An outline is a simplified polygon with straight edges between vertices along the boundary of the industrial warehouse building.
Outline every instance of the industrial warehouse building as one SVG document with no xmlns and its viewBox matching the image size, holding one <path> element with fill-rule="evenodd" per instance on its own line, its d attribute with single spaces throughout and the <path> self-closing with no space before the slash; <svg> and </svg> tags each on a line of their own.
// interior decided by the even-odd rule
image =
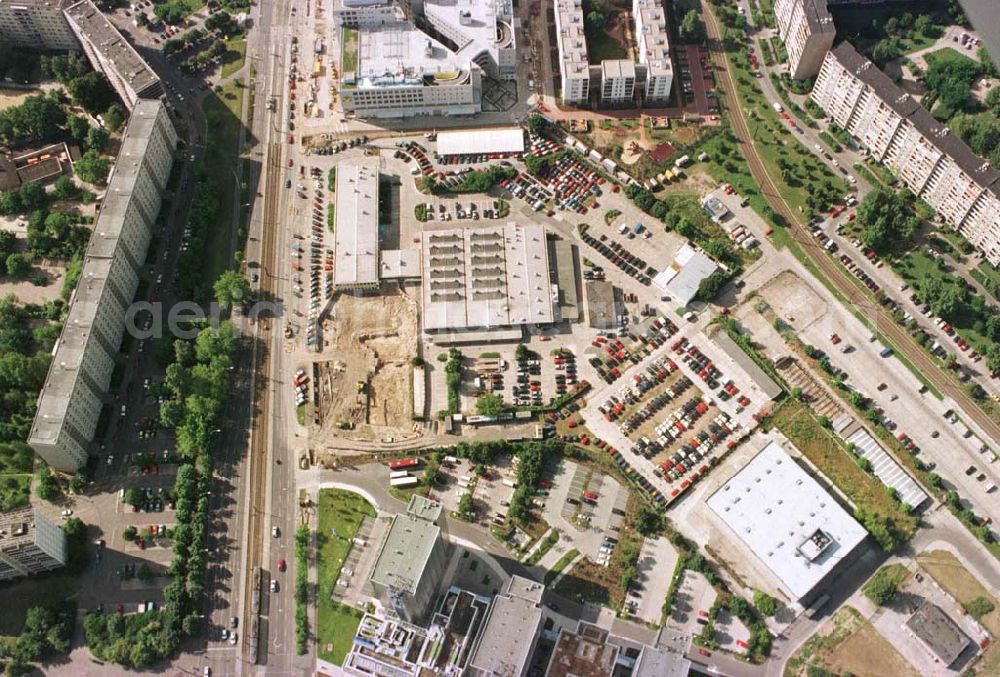
<svg viewBox="0 0 1000 677">
<path fill-rule="evenodd" d="M 851 561 L 868 534 L 865 529 L 849 514 L 775 442 L 771 442 L 707 499 L 708 507 L 739 539 L 748 550 L 773 574 L 779 588 L 792 600 L 807 605 L 834 575 Z"/>
<path fill-rule="evenodd" d="M 439 343 L 467 340 L 518 340 L 526 325 L 550 324 L 555 321 L 554 305 L 559 301 L 557 287 L 551 280 L 545 231 L 541 226 L 509 224 L 471 229 L 454 229 L 426 232 L 422 241 L 422 272 L 423 328 Z"/>
<path fill-rule="evenodd" d="M 337 167 L 336 180 L 334 288 L 338 290 L 365 289 L 377 289 L 380 277 L 378 216 L 379 198 L 379 174 L 377 164 L 344 164 Z"/>
<path fill-rule="evenodd" d="M 437 133 L 437 154 L 444 157 L 468 154 L 498 154 L 507 156 L 522 155 L 525 150 L 525 131 L 520 127 L 452 131 Z"/>
</svg>

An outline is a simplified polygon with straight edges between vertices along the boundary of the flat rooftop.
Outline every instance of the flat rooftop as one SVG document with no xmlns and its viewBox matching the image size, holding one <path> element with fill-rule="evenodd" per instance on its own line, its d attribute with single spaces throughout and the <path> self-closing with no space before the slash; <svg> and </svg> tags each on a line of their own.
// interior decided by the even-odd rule
<svg viewBox="0 0 1000 677">
<path fill-rule="evenodd" d="M 558 51 L 562 70 L 566 75 L 581 77 L 587 76 L 589 69 L 589 65 L 584 25 L 584 15 L 582 5 L 582 0 L 556 0 L 555 7 Z"/>
<path fill-rule="evenodd" d="M 44 519 L 41 513 L 36 513 L 35 507 L 29 506 L 6 512 L 0 514 L 0 549 L 6 551 L 34 544 L 35 540 L 36 517 Z"/>
<path fill-rule="evenodd" d="M 456 42 L 457 55 L 466 59 L 472 59 L 483 50 L 493 51 L 497 47 L 507 47 L 513 43 L 513 33 L 510 26 L 499 20 L 497 15 L 500 3 L 493 0 L 424 0 L 423 9 L 425 14 L 449 26 L 451 30 L 450 38 Z"/>
<path fill-rule="evenodd" d="M 427 331 L 501 328 L 529 324 L 548 324 L 554 322 L 553 294 L 549 268 L 545 232 L 541 226 L 523 226 L 509 223 L 503 226 L 494 226 L 426 232 L 422 240 L 423 326 Z"/>
<path fill-rule="evenodd" d="M 534 639 L 542 622 L 543 613 L 540 607 L 540 600 L 544 588 L 541 584 L 515 576 L 511 580 L 506 594 L 495 596 L 478 644 L 475 648 L 469 663 L 470 675 L 521 675 L 534 647 Z"/>
<path fill-rule="evenodd" d="M 609 632 L 595 625 L 581 621 L 575 632 L 564 628 L 560 632 L 552 653 L 546 674 L 552 677 L 567 675 L 578 677 L 610 677 L 619 652 L 619 646 L 609 641 Z"/>
<path fill-rule="evenodd" d="M 946 667 L 951 666 L 972 642 L 969 638 L 949 616 L 940 607 L 926 600 L 919 609 L 906 621 L 906 625 L 928 648 L 941 662 Z"/>
<path fill-rule="evenodd" d="M 661 0 L 635 0 L 633 8 L 636 24 L 636 31 L 639 35 L 640 41 L 638 59 L 640 63 L 646 64 L 650 75 L 655 76 L 673 73 L 669 50 L 669 32 Z"/>
<path fill-rule="evenodd" d="M 379 280 L 378 251 L 378 205 L 379 177 L 377 164 L 342 164 L 337 166 L 336 181 L 334 285 L 339 288 L 377 285 Z"/>
<path fill-rule="evenodd" d="M 676 253 L 672 265 L 654 277 L 653 283 L 672 298 L 679 306 L 686 306 L 695 298 L 701 282 L 719 268 L 712 259 L 694 248 L 689 244 L 685 244 Z"/>
<path fill-rule="evenodd" d="M 748 375 L 753 383 L 771 400 L 776 399 L 782 392 L 781 387 L 752 359 L 747 354 L 725 331 L 720 331 L 711 338 L 728 357 L 738 364 L 741 369 Z"/>
<path fill-rule="evenodd" d="M 398 279 L 419 278 L 421 274 L 419 249 L 405 249 L 401 250 L 380 250 L 380 269 L 379 274 L 381 279 Z"/>
<path fill-rule="evenodd" d="M 401 21 L 379 26 L 368 27 L 358 32 L 358 56 L 355 74 L 358 87 L 379 86 L 409 86 L 426 84 L 443 85 L 464 83 L 468 78 L 468 60 L 462 61 L 444 45 L 417 28 L 413 23 Z"/>
<path fill-rule="evenodd" d="M 843 560 L 866 539 L 867 532 L 811 477 L 775 442 L 770 442 L 728 481 L 707 499 L 708 506 L 774 575 L 782 587 L 796 600 L 804 598 Z"/>
<path fill-rule="evenodd" d="M 431 500 L 419 495 L 412 495 L 407 508 L 407 513 L 412 516 L 436 524 L 442 513 L 442 507 L 440 503 Z"/>
<path fill-rule="evenodd" d="M 371 581 L 387 586 L 392 585 L 411 592 L 415 592 L 434 547 L 440 537 L 441 530 L 436 524 L 409 514 L 402 513 L 396 515 L 387 534 L 370 577 Z"/>
<path fill-rule="evenodd" d="M 437 150 L 439 155 L 445 156 L 467 154 L 493 153 L 518 154 L 525 152 L 525 131 L 519 127 L 485 129 L 439 132 L 437 138 Z"/>
<path fill-rule="evenodd" d="M 101 54 L 103 58 L 111 63 L 117 75 L 131 87 L 137 94 L 159 83 L 159 78 L 153 70 L 106 17 L 97 8 L 90 0 L 84 0 L 66 8 L 65 13 Z"/>
</svg>

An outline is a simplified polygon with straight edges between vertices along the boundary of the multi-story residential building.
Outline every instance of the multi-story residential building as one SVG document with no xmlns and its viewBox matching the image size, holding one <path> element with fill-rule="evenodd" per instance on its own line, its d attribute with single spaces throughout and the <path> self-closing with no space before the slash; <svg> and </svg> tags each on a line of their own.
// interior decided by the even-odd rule
<svg viewBox="0 0 1000 677">
<path fill-rule="evenodd" d="M 432 28 L 444 39 L 448 41 L 458 59 L 475 63 L 491 78 L 512 81 L 516 76 L 516 57 L 515 36 L 512 23 L 513 15 L 511 0 L 423 0 L 422 13 Z"/>
<path fill-rule="evenodd" d="M 582 0 L 556 0 L 555 11 L 555 19 L 562 91 L 561 96 L 563 102 L 572 105 L 585 105 L 589 102 L 590 90 L 590 72 L 584 27 Z"/>
<path fill-rule="evenodd" d="M 82 50 L 87 56 L 94 68 L 105 74 L 120 97 L 131 108 L 139 98 L 158 98 L 163 92 L 158 76 L 121 34 L 90 0 L 0 0 L 0 44 L 46 50 Z"/>
<path fill-rule="evenodd" d="M 815 76 L 818 72 L 825 56 L 832 46 L 835 35 L 835 29 L 832 17 L 827 10 L 827 0 L 775 0 L 774 9 L 778 29 L 783 39 L 788 58 L 790 76 L 794 79 L 805 79 Z"/>
<path fill-rule="evenodd" d="M 63 9 L 66 4 L 65 0 L 0 0 L 0 44 L 38 49 L 65 50 L 77 50 L 79 45 L 63 14 Z"/>
<path fill-rule="evenodd" d="M 640 92 L 643 100 L 651 103 L 664 102 L 672 94 L 673 74 L 669 50 L 669 37 L 664 10 L 658 0 L 633 0 L 632 10 L 636 51 L 631 60 L 604 60 L 598 64 L 589 63 L 586 41 L 582 0 L 556 0 L 555 14 L 556 32 L 562 90 L 561 99 L 564 104 L 578 106 L 589 105 L 592 89 L 597 88 L 600 106 L 612 107 L 633 104 L 636 100 L 635 94 Z"/>
<path fill-rule="evenodd" d="M 938 122 L 908 94 L 901 89 L 884 73 L 845 42 L 829 52 L 824 60 L 812 92 L 812 99 L 839 125 L 849 132 L 866 152 L 895 171 L 906 186 L 936 210 L 940 219 L 960 232 L 994 264 L 1000 264 L 1000 173 L 979 157 L 944 125 Z"/>
<path fill-rule="evenodd" d="M 84 465 L 114 368 L 125 327 L 126 311 L 138 287 L 138 272 L 144 261 L 172 162 L 177 136 L 161 101 L 140 100 L 133 109 L 86 254 L 79 284 L 70 301 L 67 319 L 55 348 L 46 381 L 40 394 L 35 419 L 27 442 L 52 467 L 63 472 L 74 472 Z"/>
<path fill-rule="evenodd" d="M 84 0 L 66 8 L 65 15 L 69 25 L 79 41 L 80 46 L 94 67 L 104 73 L 126 105 L 131 108 L 139 98 L 158 98 L 164 92 L 159 77 L 117 29 L 90 0 Z"/>
<path fill-rule="evenodd" d="M 31 507 L 0 514 L 0 581 L 3 581 L 56 569 L 65 565 L 68 557 L 66 538 L 60 526 L 47 519 L 40 511 Z"/>
<path fill-rule="evenodd" d="M 672 90 L 673 80 L 672 64 L 669 51 L 669 33 L 664 10 L 659 0 L 634 0 L 632 9 L 635 22 L 635 32 L 639 64 L 645 66 L 645 84 L 644 99 L 650 102 L 661 101 L 669 98 Z"/>
<path fill-rule="evenodd" d="M 635 94 L 636 70 L 634 62 L 622 58 L 622 60 L 604 60 L 601 64 L 601 103 L 628 102 L 633 101 Z"/>
</svg>

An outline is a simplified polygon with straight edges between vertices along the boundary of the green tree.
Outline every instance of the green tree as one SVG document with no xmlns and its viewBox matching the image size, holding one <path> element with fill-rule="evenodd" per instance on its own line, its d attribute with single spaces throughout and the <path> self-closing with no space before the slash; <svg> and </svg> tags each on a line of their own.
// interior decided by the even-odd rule
<svg viewBox="0 0 1000 677">
<path fill-rule="evenodd" d="M 928 87 L 937 93 L 939 103 L 955 111 L 965 109 L 970 100 L 972 83 L 982 74 L 982 65 L 965 57 L 960 59 L 934 59 L 930 61 L 924 80 Z"/>
<path fill-rule="evenodd" d="M 130 525 L 124 529 L 123 533 L 123 537 L 125 541 L 130 542 L 134 541 L 138 534 L 138 529 L 134 526 Z"/>
<path fill-rule="evenodd" d="M 699 42 L 704 40 L 705 36 L 705 27 L 697 10 L 691 8 L 684 16 L 681 22 L 681 31 L 686 40 L 693 42 Z"/>
<path fill-rule="evenodd" d="M 128 505 L 137 506 L 143 504 L 145 500 L 142 490 L 137 487 L 129 487 L 125 492 L 122 501 Z"/>
<path fill-rule="evenodd" d="M 117 97 L 107 78 L 101 73 L 94 70 L 84 75 L 76 78 L 68 83 L 67 88 L 74 103 L 80 106 L 89 113 L 95 116 L 106 110 L 117 101 Z"/>
<path fill-rule="evenodd" d="M 99 127 L 93 127 L 88 130 L 86 138 L 86 144 L 87 148 L 102 152 L 108 144 L 110 136 L 108 132 L 104 129 Z"/>
<path fill-rule="evenodd" d="M 93 150 L 88 150 L 74 165 L 78 176 L 84 181 L 97 185 L 105 185 L 110 171 L 110 163 Z"/>
<path fill-rule="evenodd" d="M 114 103 L 108 107 L 102 117 L 104 123 L 110 132 L 117 132 L 123 125 L 127 117 L 126 112 L 119 103 Z"/>
<path fill-rule="evenodd" d="M 663 527 L 663 516 L 661 513 L 648 509 L 644 507 L 640 507 L 636 512 L 635 525 L 636 530 L 642 535 L 648 537 L 652 536 L 660 532 Z"/>
<path fill-rule="evenodd" d="M 767 617 L 774 616 L 778 609 L 777 600 L 763 591 L 755 590 L 753 596 L 753 601 L 754 605 L 761 614 Z"/>
<path fill-rule="evenodd" d="M 58 178 L 54 185 L 54 194 L 58 200 L 70 200 L 76 198 L 79 192 L 77 188 L 70 177 L 63 175 Z"/>
<path fill-rule="evenodd" d="M 492 393 L 487 393 L 477 398 L 476 405 L 477 413 L 484 416 L 497 416 L 503 412 L 505 408 L 502 399 L 499 395 Z"/>
<path fill-rule="evenodd" d="M 530 133 L 535 136 L 541 136 L 545 131 L 547 124 L 544 118 L 538 114 L 533 114 L 528 120 L 527 126 Z"/>
<path fill-rule="evenodd" d="M 0 214 L 5 215 L 12 215 L 20 212 L 22 208 L 18 191 L 12 190 L 0 191 Z"/>
<path fill-rule="evenodd" d="M 12 253 L 7 256 L 5 263 L 7 274 L 15 278 L 23 278 L 31 271 L 31 265 L 24 255 L 16 253 Z"/>
<path fill-rule="evenodd" d="M 458 503 L 457 510 L 460 516 L 470 522 L 474 514 L 473 509 L 473 502 L 471 494 L 467 492 L 461 496 Z"/>
<path fill-rule="evenodd" d="M 898 39 L 894 38 L 886 38 L 876 43 L 872 52 L 872 59 L 879 67 L 883 67 L 889 62 L 901 56 L 902 52 Z"/>
<path fill-rule="evenodd" d="M 247 279 L 237 271 L 228 270 L 220 274 L 213 286 L 216 302 L 223 308 L 227 308 L 249 300 L 251 293 L 250 285 Z"/>
<path fill-rule="evenodd" d="M 19 196 L 22 207 L 26 210 L 35 210 L 43 208 L 46 203 L 46 196 L 44 188 L 38 183 L 34 181 L 29 181 L 22 184 L 19 190 Z"/>
<path fill-rule="evenodd" d="M 154 579 L 154 575 L 151 569 L 147 563 L 142 563 L 137 571 L 137 578 L 141 581 L 145 583 L 149 583 Z"/>
<path fill-rule="evenodd" d="M 898 584 L 896 576 L 892 569 L 882 568 L 863 586 L 863 593 L 874 603 L 879 606 L 884 606 L 894 597 L 898 589 Z"/>
<path fill-rule="evenodd" d="M 913 213 L 909 206 L 898 193 L 887 188 L 878 187 L 863 198 L 857 208 L 857 221 L 863 227 L 860 238 L 865 245 L 882 254 L 896 248 L 905 248 L 919 227 L 919 221 Z"/>
</svg>

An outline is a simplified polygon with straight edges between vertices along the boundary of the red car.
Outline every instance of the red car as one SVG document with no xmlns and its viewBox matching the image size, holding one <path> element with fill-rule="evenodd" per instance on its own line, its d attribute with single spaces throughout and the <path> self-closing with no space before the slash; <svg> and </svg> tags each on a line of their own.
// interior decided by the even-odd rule
<svg viewBox="0 0 1000 677">
<path fill-rule="evenodd" d="M 281 573 L 282 572 L 286 571 L 286 563 L 285 559 L 282 558 L 278 560 L 278 569 Z"/>
</svg>

